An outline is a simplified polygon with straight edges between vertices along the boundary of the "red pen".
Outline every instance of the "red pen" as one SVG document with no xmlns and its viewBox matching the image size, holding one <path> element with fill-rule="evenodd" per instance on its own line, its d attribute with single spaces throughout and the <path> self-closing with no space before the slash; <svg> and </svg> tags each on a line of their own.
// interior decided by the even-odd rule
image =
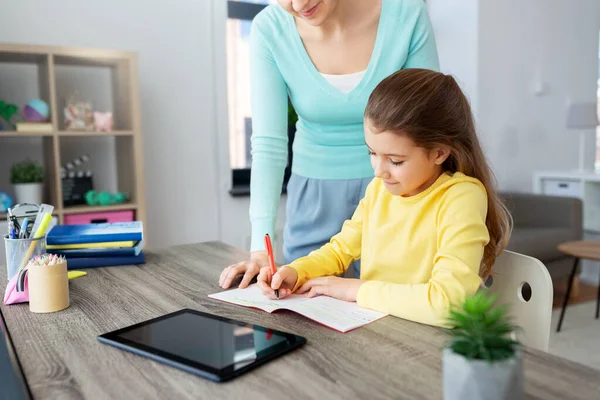
<svg viewBox="0 0 600 400">
<path fill-rule="evenodd" d="M 265 246 L 268 254 L 271 271 L 273 275 L 277 272 L 277 270 L 275 264 L 273 252 L 272 245 L 269 234 L 265 234 Z M 279 299 L 279 290 L 277 289 L 275 290 L 276 298 Z"/>
</svg>

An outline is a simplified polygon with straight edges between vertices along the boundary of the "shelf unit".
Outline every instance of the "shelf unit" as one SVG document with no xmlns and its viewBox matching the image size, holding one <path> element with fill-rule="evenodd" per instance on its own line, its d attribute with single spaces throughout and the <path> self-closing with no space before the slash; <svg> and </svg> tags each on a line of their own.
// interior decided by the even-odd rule
<svg viewBox="0 0 600 400">
<path fill-rule="evenodd" d="M 0 72 L 2 67 L 21 79 L 13 79 L 4 85 L 0 76 L 0 99 L 18 105 L 20 113 L 27 100 L 37 97 L 45 101 L 50 107 L 49 121 L 52 125 L 52 132 L 32 133 L 0 130 L 0 190 L 12 192 L 7 172 L 19 156 L 19 151 L 28 146 L 21 141 L 34 141 L 37 159 L 44 164 L 46 177 L 44 202 L 54 205 L 59 224 L 63 224 L 65 215 L 108 211 L 133 210 L 135 219 L 146 223 L 146 207 L 144 191 L 141 123 L 137 57 L 135 53 L 113 50 L 9 44 L 0 44 Z M 60 173 L 61 166 L 72 159 L 67 154 L 77 148 L 93 148 L 97 140 L 104 140 L 107 148 L 114 149 L 112 165 L 100 165 L 102 171 L 93 170 L 95 190 L 109 190 L 97 186 L 96 177 L 99 171 L 116 190 L 129 193 L 129 203 L 106 206 L 64 206 Z M 67 131 L 64 127 L 63 111 L 66 98 L 74 91 L 78 93 L 77 100 L 89 101 L 86 96 L 104 96 L 92 107 L 97 111 L 113 111 L 114 131 L 108 132 L 82 131 Z M 12 85 L 12 93 L 7 93 L 6 87 Z M 0 214 L 0 219 L 5 220 L 6 214 Z"/>
</svg>

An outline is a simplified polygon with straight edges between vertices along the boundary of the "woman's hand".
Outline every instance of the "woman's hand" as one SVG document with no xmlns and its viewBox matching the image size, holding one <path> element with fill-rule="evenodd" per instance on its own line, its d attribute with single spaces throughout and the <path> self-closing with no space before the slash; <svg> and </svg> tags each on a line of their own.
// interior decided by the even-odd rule
<svg viewBox="0 0 600 400">
<path fill-rule="evenodd" d="M 308 297 L 314 297 L 318 295 L 324 295 L 348 302 L 356 302 L 357 294 L 361 285 L 366 282 L 365 280 L 342 278 L 338 277 L 321 277 L 309 280 L 297 290 L 298 294 L 304 294 Z"/>
<path fill-rule="evenodd" d="M 251 253 L 250 261 L 245 261 L 229 266 L 222 271 L 219 280 L 219 286 L 224 289 L 229 288 L 232 282 L 237 276 L 242 274 L 244 275 L 240 284 L 239 283 L 239 288 L 246 288 L 254 277 L 259 274 L 259 272 L 262 267 L 269 266 L 269 259 L 266 251 L 257 251 Z"/>
<path fill-rule="evenodd" d="M 260 288 L 266 296 L 273 300 L 277 299 L 275 292 L 277 288 L 279 291 L 279 300 L 292 294 L 292 290 L 296 284 L 298 277 L 297 271 L 289 266 L 284 266 L 279 269 L 275 275 L 273 276 L 269 266 L 261 268 L 258 279 L 258 284 Z"/>
</svg>

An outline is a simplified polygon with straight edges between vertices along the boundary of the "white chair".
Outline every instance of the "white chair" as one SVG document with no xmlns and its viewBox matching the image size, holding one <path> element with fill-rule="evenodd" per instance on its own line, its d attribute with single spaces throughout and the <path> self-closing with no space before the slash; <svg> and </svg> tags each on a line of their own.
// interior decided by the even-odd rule
<svg viewBox="0 0 600 400">
<path fill-rule="evenodd" d="M 496 260 L 493 270 L 492 278 L 485 283 L 488 291 L 498 296 L 497 304 L 505 304 L 513 323 L 521 328 L 514 336 L 524 345 L 544 351 L 548 351 L 551 323 L 553 296 L 553 284 L 549 273 L 544 264 L 537 259 L 509 251 L 503 251 Z M 527 297 L 531 296 L 528 300 L 524 297 L 523 292 Z"/>
</svg>

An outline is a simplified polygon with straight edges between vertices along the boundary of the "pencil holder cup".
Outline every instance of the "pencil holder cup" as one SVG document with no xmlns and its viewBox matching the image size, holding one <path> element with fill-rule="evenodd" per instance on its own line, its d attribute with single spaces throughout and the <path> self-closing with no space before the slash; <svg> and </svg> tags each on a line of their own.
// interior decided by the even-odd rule
<svg viewBox="0 0 600 400">
<path fill-rule="evenodd" d="M 8 238 L 8 234 L 4 236 L 7 272 L 7 280 L 9 281 L 25 267 L 30 259 L 38 255 L 46 252 L 46 237 L 45 235 L 39 238 L 17 239 L 12 239 Z"/>
<path fill-rule="evenodd" d="M 28 265 L 29 308 L 31 312 L 38 313 L 46 313 L 60 311 L 68 308 L 70 304 L 69 295 L 67 264 L 66 260 L 56 265 Z"/>
</svg>

